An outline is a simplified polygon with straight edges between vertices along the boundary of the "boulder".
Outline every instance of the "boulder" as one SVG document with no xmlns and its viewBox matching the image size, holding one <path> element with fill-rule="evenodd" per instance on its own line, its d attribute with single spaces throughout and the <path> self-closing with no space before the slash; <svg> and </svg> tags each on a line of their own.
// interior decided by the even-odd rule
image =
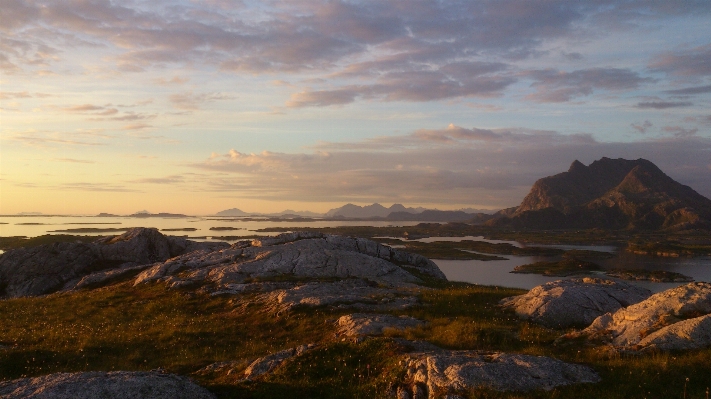
<svg viewBox="0 0 711 399">
<path fill-rule="evenodd" d="M 653 295 L 643 301 L 612 313 L 605 314 L 597 318 L 590 326 L 578 333 L 571 335 L 571 337 L 583 336 L 608 339 L 613 346 L 635 349 L 641 349 L 646 346 L 654 345 L 659 349 L 670 348 L 676 345 L 695 347 L 699 345 L 707 346 L 708 340 L 707 334 L 709 321 L 700 317 L 711 313 L 711 283 L 703 282 L 694 282 L 667 290 Z M 696 338 L 703 340 L 696 343 L 691 343 Z"/>
<path fill-rule="evenodd" d="M 573 326 L 586 326 L 605 313 L 613 312 L 648 298 L 652 294 L 649 290 L 626 283 L 596 278 L 583 278 L 560 280 L 547 283 L 532 289 L 526 294 L 503 299 L 500 304 L 505 308 L 513 309 L 519 317 L 533 321 L 552 328 L 565 328 Z"/>
<path fill-rule="evenodd" d="M 424 325 L 426 322 L 407 316 L 396 316 L 380 314 L 375 314 L 353 313 L 355 314 L 346 315 L 339 318 L 336 323 L 338 327 L 338 333 L 342 335 L 349 336 L 382 335 L 385 329 L 389 329 L 404 330 L 410 328 L 415 328 Z"/>
<path fill-rule="evenodd" d="M 245 369 L 244 376 L 245 379 L 252 379 L 272 371 L 281 365 L 288 359 L 302 354 L 316 347 L 315 343 L 307 345 L 302 345 L 295 348 L 291 348 L 271 354 L 269 355 L 255 360 Z"/>
<path fill-rule="evenodd" d="M 0 296 L 10 298 L 48 294 L 77 283 L 84 277 L 93 273 L 104 273 L 108 270 L 126 269 L 130 267 L 164 261 L 185 252 L 202 248 L 209 251 L 228 245 L 224 243 L 198 243 L 177 237 L 166 237 L 155 229 L 141 228 L 134 228 L 119 236 L 102 238 L 92 243 L 55 243 L 26 248 L 20 248 L 7 251 L 0 259 Z M 85 286 L 109 280 L 117 276 L 109 275 L 88 279 Z"/>
<path fill-rule="evenodd" d="M 645 337 L 639 342 L 638 346 L 646 350 L 656 349 L 661 350 L 688 350 L 705 348 L 711 346 L 711 314 L 690 319 L 684 320 L 662 328 Z"/>
<path fill-rule="evenodd" d="M 280 276 L 289 276 L 300 279 L 335 279 L 360 278 L 386 285 L 408 287 L 422 282 L 412 272 L 438 279 L 447 279 L 432 261 L 419 255 L 399 251 L 370 240 L 307 232 L 296 232 L 246 242 L 242 241 L 216 251 L 195 251 L 155 265 L 137 276 L 135 284 L 162 280 L 181 272 L 181 279 L 199 281 L 220 286 L 243 283 L 256 279 L 268 279 Z"/>
<path fill-rule="evenodd" d="M 0 382 L 0 397 L 4 399 L 93 399 L 97 398 L 114 399 L 215 399 L 214 395 L 184 377 L 157 371 L 141 372 L 116 371 L 109 372 L 58 373 L 37 377 Z"/>
<path fill-rule="evenodd" d="M 412 399 L 420 397 L 434 399 L 440 395 L 480 388 L 490 389 L 498 391 L 517 391 L 550 390 L 556 387 L 577 383 L 592 383 L 599 382 L 600 378 L 596 372 L 587 366 L 567 363 L 547 357 L 495 352 L 473 351 L 462 350 L 458 351 L 439 350 L 439 351 L 409 354 L 406 360 L 406 378 L 397 393 L 401 397 Z"/>
</svg>

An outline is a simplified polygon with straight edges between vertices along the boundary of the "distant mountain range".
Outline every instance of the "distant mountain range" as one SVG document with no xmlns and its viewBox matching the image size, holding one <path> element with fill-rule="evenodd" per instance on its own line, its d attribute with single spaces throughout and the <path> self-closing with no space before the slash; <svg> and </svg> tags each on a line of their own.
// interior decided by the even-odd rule
<svg viewBox="0 0 711 399">
<path fill-rule="evenodd" d="M 711 201 L 690 188 L 675 181 L 664 173 L 650 161 L 643 159 L 631 160 L 603 158 L 587 166 L 576 160 L 571 165 L 568 171 L 538 180 L 519 206 L 499 211 L 487 225 L 537 229 L 582 228 L 634 229 L 653 230 L 680 230 L 711 227 Z"/>
<path fill-rule="evenodd" d="M 323 214 L 307 211 L 296 211 L 289 209 L 285 210 L 281 212 L 273 213 L 251 213 L 245 212 L 237 208 L 232 208 L 230 209 L 224 210 L 216 213 L 215 216 L 232 217 L 246 217 L 250 216 L 267 217 L 322 217 Z"/>
<path fill-rule="evenodd" d="M 231 217 L 246 217 L 250 216 L 267 217 L 317 217 L 329 219 L 358 219 L 404 221 L 431 221 L 435 222 L 464 221 L 473 220 L 479 222 L 483 220 L 488 220 L 491 216 L 478 216 L 492 213 L 491 211 L 470 208 L 454 211 L 444 211 L 428 209 L 421 207 L 413 208 L 398 204 L 387 207 L 377 203 L 371 205 L 361 206 L 350 203 L 340 207 L 332 209 L 323 214 L 306 211 L 300 211 L 286 210 L 282 212 L 266 214 L 262 213 L 249 213 L 236 208 L 232 208 L 218 212 L 214 216 Z"/>
<path fill-rule="evenodd" d="M 394 204 L 388 208 L 385 207 L 377 203 L 365 206 L 360 206 L 349 203 L 341 207 L 330 210 L 324 214 L 325 217 L 330 218 L 338 217 L 353 218 L 368 218 L 379 217 L 384 218 L 394 212 L 403 212 L 411 214 L 417 214 L 427 210 L 421 207 L 415 208 L 408 208 L 400 204 Z"/>
</svg>

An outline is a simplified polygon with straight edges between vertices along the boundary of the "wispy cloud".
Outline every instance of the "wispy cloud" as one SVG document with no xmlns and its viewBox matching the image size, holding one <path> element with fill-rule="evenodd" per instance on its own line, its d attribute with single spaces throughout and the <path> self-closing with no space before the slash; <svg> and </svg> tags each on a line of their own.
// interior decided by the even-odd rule
<svg viewBox="0 0 711 399">
<path fill-rule="evenodd" d="M 73 163 L 82 164 L 94 164 L 97 162 L 90 160 L 79 159 L 69 158 L 55 158 L 52 160 L 59 162 Z"/>
<path fill-rule="evenodd" d="M 653 102 L 641 102 L 637 104 L 637 108 L 650 109 L 663 109 L 684 107 L 688 107 L 693 106 L 693 102 L 682 102 L 660 101 Z"/>
<path fill-rule="evenodd" d="M 169 96 L 169 100 L 176 108 L 184 110 L 196 110 L 201 108 L 204 104 L 220 100 L 234 99 L 234 96 L 221 93 L 204 93 L 196 94 L 192 92 L 186 92 L 184 93 L 177 93 Z"/>
<path fill-rule="evenodd" d="M 637 131 L 638 133 L 642 133 L 642 134 L 646 133 L 648 129 L 652 127 L 653 125 L 650 121 L 646 120 L 643 123 L 639 124 L 631 124 L 631 127 Z"/>
</svg>

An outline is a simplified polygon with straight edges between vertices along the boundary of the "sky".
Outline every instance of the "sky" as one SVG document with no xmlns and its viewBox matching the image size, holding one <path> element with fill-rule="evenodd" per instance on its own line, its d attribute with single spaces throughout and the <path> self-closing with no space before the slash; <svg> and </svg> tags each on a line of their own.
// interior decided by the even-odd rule
<svg viewBox="0 0 711 399">
<path fill-rule="evenodd" d="M 346 203 L 418 206 L 442 209 L 499 209 L 518 205 L 536 179 L 565 171 L 575 159 L 587 164 L 602 157 L 651 160 L 674 179 L 711 198 L 711 1 L 633 0 L 425 1 L 421 0 L 325 1 L 318 0 L 92 1 L 0 0 L 0 214 L 39 212 L 51 214 L 131 213 L 142 210 L 203 215 L 234 207 L 250 212 L 277 212 L 287 209 L 323 212 Z"/>
</svg>

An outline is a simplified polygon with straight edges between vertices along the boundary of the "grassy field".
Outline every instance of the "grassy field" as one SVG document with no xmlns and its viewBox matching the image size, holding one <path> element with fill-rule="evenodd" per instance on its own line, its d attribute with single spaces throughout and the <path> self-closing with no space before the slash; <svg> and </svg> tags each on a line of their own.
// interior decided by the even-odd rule
<svg viewBox="0 0 711 399">
<path fill-rule="evenodd" d="M 399 381 L 404 371 L 396 356 L 402 349 L 392 338 L 422 339 L 448 349 L 483 349 L 552 356 L 567 361 L 589 364 L 600 373 L 604 382 L 566 387 L 547 392 L 507 393 L 485 391 L 469 392 L 471 398 L 681 398 L 687 377 L 687 398 L 704 398 L 706 387 L 711 385 L 711 350 L 682 353 L 652 353 L 641 355 L 621 355 L 576 343 L 558 346 L 552 343 L 562 332 L 548 329 L 523 321 L 497 307 L 499 299 L 524 292 L 520 290 L 455 283 L 441 283 L 435 288 L 421 291 L 422 306 L 394 314 L 406 314 L 429 321 L 427 326 L 358 343 L 342 341 L 334 336 L 333 320 L 346 312 L 319 308 L 301 308 L 279 317 L 264 313 L 258 305 L 241 308 L 232 297 L 208 297 L 185 291 L 168 291 L 161 285 L 134 287 L 124 283 L 97 290 L 0 301 L 0 379 L 41 375 L 61 371 L 110 370 L 148 370 L 162 367 L 171 372 L 189 376 L 223 398 L 388 398 L 390 387 Z M 240 383 L 237 373 L 194 374 L 197 370 L 213 362 L 237 361 L 241 370 L 256 358 L 276 351 L 306 343 L 319 343 L 319 348 L 289 362 L 268 377 Z"/>
</svg>

